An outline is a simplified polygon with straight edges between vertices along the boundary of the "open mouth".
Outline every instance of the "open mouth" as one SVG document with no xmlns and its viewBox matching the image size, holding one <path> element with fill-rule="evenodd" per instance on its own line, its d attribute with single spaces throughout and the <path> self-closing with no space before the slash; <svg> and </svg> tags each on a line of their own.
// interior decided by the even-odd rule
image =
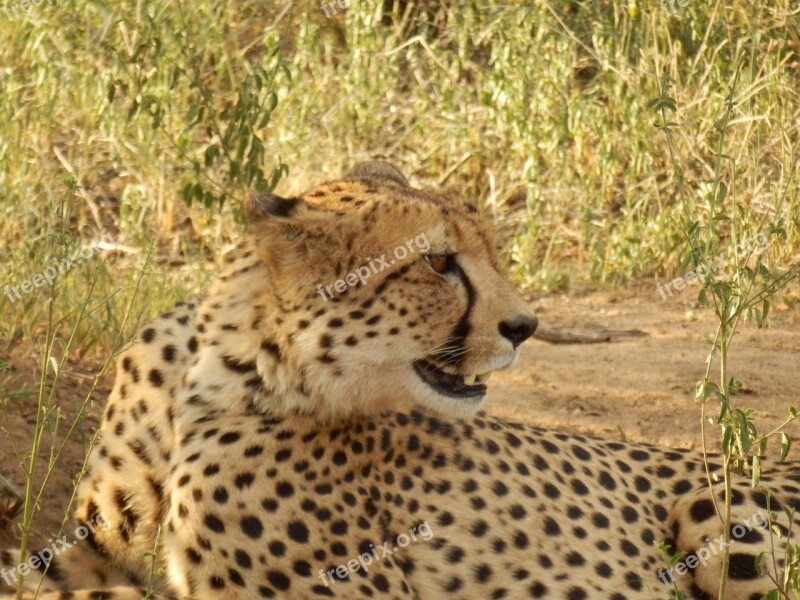
<svg viewBox="0 0 800 600">
<path fill-rule="evenodd" d="M 455 398 L 473 398 L 485 395 L 487 387 L 476 375 L 464 376 L 448 373 L 438 368 L 433 364 L 423 360 L 418 360 L 413 363 L 417 373 L 422 380 L 440 394 Z"/>
</svg>

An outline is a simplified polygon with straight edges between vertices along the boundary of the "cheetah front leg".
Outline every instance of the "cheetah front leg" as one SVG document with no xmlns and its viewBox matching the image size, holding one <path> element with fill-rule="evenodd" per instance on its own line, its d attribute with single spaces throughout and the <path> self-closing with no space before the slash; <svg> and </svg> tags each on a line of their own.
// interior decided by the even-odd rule
<svg viewBox="0 0 800 600">
<path fill-rule="evenodd" d="M 761 597 L 769 591 L 776 588 L 775 581 L 781 581 L 787 543 L 797 543 L 800 530 L 796 518 L 790 532 L 784 508 L 800 509 L 800 493 L 794 484 L 800 477 L 797 473 L 779 472 L 761 478 L 761 487 L 771 490 L 769 505 L 763 491 L 751 488 L 747 481 L 735 481 L 732 486 L 730 530 L 727 537 L 708 488 L 704 486 L 682 497 L 676 502 L 669 519 L 676 548 L 686 553 L 682 560 L 669 569 L 660 569 L 658 575 L 663 583 L 685 591 L 695 586 L 709 597 L 718 597 L 719 593 L 724 548 L 729 550 L 728 578 L 725 598 L 729 600 L 748 600 Z M 724 506 L 724 490 L 719 486 L 714 489 L 717 509 L 722 510 Z M 766 572 L 761 576 L 756 567 L 756 558 L 763 552 L 765 556 L 764 565 Z"/>
<path fill-rule="evenodd" d="M 26 561 L 20 564 L 18 550 L 14 549 L 0 552 L 0 600 L 17 599 L 18 589 L 22 588 L 22 599 L 65 600 L 98 599 L 139 600 L 145 597 L 166 600 L 166 596 L 150 591 L 150 595 L 134 580 L 112 565 L 108 556 L 102 555 L 90 545 L 70 548 L 68 552 L 55 556 L 40 553 L 29 553 Z M 21 571 L 25 573 L 24 578 L 20 578 Z"/>
<path fill-rule="evenodd" d="M 155 594 L 147 595 L 147 591 L 141 588 L 120 586 L 103 589 L 82 590 L 71 592 L 51 592 L 37 593 L 29 591 L 24 591 L 21 596 L 21 600 L 138 600 L 143 600 L 145 597 L 149 600 L 169 600 L 166 596 Z M 16 594 L 0 595 L 0 600 L 17 600 L 18 596 Z"/>
</svg>

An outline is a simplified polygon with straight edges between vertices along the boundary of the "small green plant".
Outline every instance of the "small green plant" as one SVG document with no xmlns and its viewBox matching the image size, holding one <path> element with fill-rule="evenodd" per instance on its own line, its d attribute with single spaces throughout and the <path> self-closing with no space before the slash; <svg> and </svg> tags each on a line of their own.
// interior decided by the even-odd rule
<svg viewBox="0 0 800 600">
<path fill-rule="evenodd" d="M 688 199 L 689 189 L 674 146 L 674 133 L 677 125 L 668 115 L 678 110 L 677 101 L 669 94 L 675 82 L 667 72 L 659 79 L 660 94 L 647 104 L 661 119 L 656 125 L 664 132 L 674 172 L 676 190 L 684 210 L 681 229 L 689 249 L 683 265 L 699 272 L 702 267 L 707 274 L 700 279 L 699 305 L 712 307 L 718 323 L 714 338 L 706 341 L 710 346 L 704 378 L 697 383 L 697 396 L 701 402 L 701 428 L 706 471 L 712 500 L 723 524 L 724 542 L 719 599 L 726 599 L 731 527 L 731 480 L 734 474 L 750 474 L 753 488 L 760 483 L 762 457 L 771 438 L 780 436 L 779 461 L 786 460 L 792 442 L 783 429 L 798 417 L 797 408 L 790 406 L 785 421 L 767 433 L 759 433 L 751 409 L 737 406 L 734 398 L 744 384 L 729 373 L 729 357 L 740 322 L 744 319 L 753 320 L 759 328 L 766 324 L 771 304 L 784 289 L 800 277 L 800 263 L 784 265 L 780 269 L 770 268 L 765 251 L 757 252 L 752 248 L 744 252 L 733 251 L 745 237 L 764 236 L 766 241 L 787 236 L 781 211 L 787 191 L 794 181 L 796 161 L 783 175 L 784 186 L 775 191 L 773 206 L 759 215 L 742 203 L 737 194 L 737 157 L 726 153 L 727 138 L 737 106 L 737 89 L 742 69 L 737 68 L 724 100 L 722 112 L 715 125 L 716 140 L 713 180 L 699 187 L 702 203 L 694 204 Z M 720 427 L 722 439 L 722 474 L 725 493 L 723 506 L 718 506 L 714 491 L 715 483 L 709 469 L 705 432 L 707 421 L 706 410 L 712 398 L 718 401 L 719 408 L 715 423 Z M 716 269 L 708 269 L 709 257 L 723 254 L 726 242 L 732 258 L 732 277 L 717 276 Z M 786 597 L 798 575 L 787 565 L 787 575 L 776 586 L 775 594 Z M 715 378 L 711 372 L 716 360 L 719 375 Z"/>
<path fill-rule="evenodd" d="M 663 541 L 656 541 L 655 545 L 664 559 L 666 567 L 666 572 L 670 572 L 674 567 L 686 557 L 686 552 L 680 551 L 673 553 L 671 546 Z M 676 579 L 670 577 L 672 588 L 668 597 L 669 600 L 685 600 L 686 597 L 684 592 L 680 590 Z"/>
<path fill-rule="evenodd" d="M 64 291 L 61 279 L 56 279 L 49 287 L 46 302 L 48 319 L 45 328 L 41 354 L 38 386 L 33 395 L 35 399 L 35 420 L 30 448 L 18 445 L 8 418 L 8 404 L 32 396 L 29 391 L 14 392 L 8 387 L 13 382 L 4 381 L 0 410 L 3 417 L 3 429 L 9 437 L 15 458 L 25 477 L 25 486 L 17 503 L 22 514 L 18 524 L 21 533 L 19 547 L 21 563 L 26 559 L 33 524 L 37 514 L 42 508 L 42 497 L 55 471 L 60 468 L 62 455 L 66 446 L 76 434 L 91 407 L 94 393 L 126 337 L 127 318 L 131 313 L 130 305 L 113 345 L 84 398 L 71 415 L 67 415 L 56 401 L 56 392 L 60 385 L 65 366 L 75 349 L 78 332 L 95 311 L 108 301 L 108 297 L 99 296 L 96 286 L 102 268 L 98 264 L 88 278 L 89 284 L 75 311 L 68 319 L 56 319 L 56 307 Z M 63 202 L 56 214 L 59 221 L 52 224 L 51 235 L 56 246 L 65 256 L 74 251 L 76 240 L 70 233 L 69 224 L 74 194 L 74 181 L 68 180 Z M 64 508 L 59 536 L 67 521 L 78 482 L 85 470 L 89 452 L 98 436 L 96 432 L 89 441 L 83 465 L 73 481 L 73 491 Z M 130 297 L 133 305 L 143 275 L 147 269 L 146 259 Z M 37 478 L 38 468 L 41 460 L 46 460 L 43 476 Z M 18 597 L 21 598 L 24 575 L 20 572 Z"/>
<path fill-rule="evenodd" d="M 234 198 L 240 207 L 247 191 L 271 192 L 288 171 L 288 166 L 279 160 L 269 173 L 265 173 L 265 163 L 274 161 L 265 152 L 264 132 L 278 106 L 278 86 L 291 81 L 291 72 L 281 54 L 279 41 L 275 35 L 263 39 L 265 50 L 259 61 L 249 62 L 227 55 L 219 66 L 211 64 L 205 46 L 197 43 L 201 36 L 196 12 L 180 5 L 177 14 L 156 16 L 155 9 L 138 22 L 135 32 L 141 40 L 130 55 L 119 57 L 119 73 L 108 85 L 108 102 L 122 101 L 128 123 L 139 118 L 176 150 L 185 165 L 190 167 L 181 176 L 187 180 L 182 189 L 182 197 L 187 204 L 202 203 L 206 209 L 224 206 L 229 198 Z M 179 39 L 178 52 L 165 53 L 166 37 L 175 35 L 177 29 Z M 208 78 L 209 70 L 215 72 L 216 78 Z"/>
</svg>

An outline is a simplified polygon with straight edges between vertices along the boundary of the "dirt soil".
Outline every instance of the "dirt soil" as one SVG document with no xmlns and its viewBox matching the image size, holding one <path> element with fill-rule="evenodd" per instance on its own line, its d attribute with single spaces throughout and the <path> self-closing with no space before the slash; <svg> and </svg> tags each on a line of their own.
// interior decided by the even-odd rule
<svg viewBox="0 0 800 600">
<path fill-rule="evenodd" d="M 701 448 L 701 409 L 694 397 L 695 384 L 703 375 L 707 346 L 701 339 L 714 336 L 714 321 L 710 311 L 692 306 L 693 295 L 662 300 L 652 285 L 641 284 L 634 290 L 592 293 L 578 298 L 552 297 L 532 301 L 542 328 L 591 333 L 637 329 L 647 334 L 641 337 L 619 338 L 607 343 L 556 345 L 534 340 L 525 344 L 517 367 L 492 376 L 487 411 L 494 415 L 562 431 L 684 448 Z M 795 310 L 774 308 L 769 328 L 759 330 L 750 324 L 742 325 L 730 358 L 730 374 L 744 381 L 743 391 L 735 397 L 736 406 L 753 408 L 758 430 L 764 432 L 778 425 L 787 415 L 787 406 L 800 404 L 800 314 Z M 80 470 L 92 430 L 97 424 L 111 381 L 110 375 L 94 393 L 95 404 L 66 448 L 43 496 L 39 514 L 33 528 L 33 544 L 42 544 L 57 533 L 72 490 L 73 475 Z M 35 397 L 9 402 L 7 422 L 0 412 L 0 472 L 22 490 L 25 479 L 11 445 L 12 435 L 19 448 L 29 448 L 35 421 Z M 62 421 L 61 430 L 68 424 L 90 389 L 94 366 L 70 363 L 66 369 L 56 399 L 68 420 Z M 0 351 L 0 363 L 8 362 L 19 377 L 12 389 L 35 388 L 39 367 L 36 348 L 21 346 L 4 355 Z M 13 543 L 18 534 L 15 526 L 2 523 L 2 507 L 0 503 L 0 548 Z M 710 448 L 718 448 L 719 428 L 711 423 L 706 429 Z M 795 439 L 800 433 L 800 424 L 794 422 L 786 431 Z M 46 463 L 50 440 L 46 436 L 41 456 Z M 714 403 L 708 411 L 714 418 L 718 408 Z M 36 471 L 40 482 L 45 469 Z"/>
</svg>

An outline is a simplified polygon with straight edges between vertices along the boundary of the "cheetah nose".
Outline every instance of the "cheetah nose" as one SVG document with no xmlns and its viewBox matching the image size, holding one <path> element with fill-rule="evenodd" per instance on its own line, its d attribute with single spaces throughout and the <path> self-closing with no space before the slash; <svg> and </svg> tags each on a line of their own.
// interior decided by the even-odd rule
<svg viewBox="0 0 800 600">
<path fill-rule="evenodd" d="M 523 342 L 533 335 L 538 325 L 538 319 L 525 316 L 519 316 L 512 320 L 505 321 L 501 322 L 498 329 L 500 334 L 511 342 L 514 348 L 518 346 Z"/>
</svg>

